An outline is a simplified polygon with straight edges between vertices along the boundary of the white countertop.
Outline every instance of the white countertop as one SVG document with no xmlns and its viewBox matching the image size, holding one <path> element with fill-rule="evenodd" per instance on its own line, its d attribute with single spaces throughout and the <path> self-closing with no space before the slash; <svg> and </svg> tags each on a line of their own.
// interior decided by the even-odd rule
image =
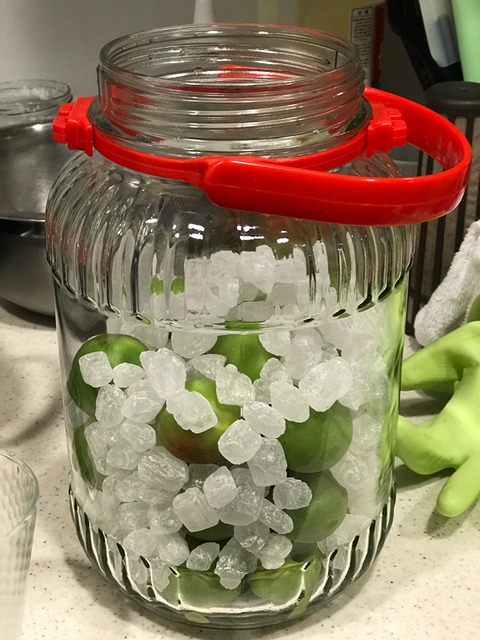
<svg viewBox="0 0 480 640">
<path fill-rule="evenodd" d="M 123 640 L 179 640 L 183 638 L 225 639 L 226 631 L 205 630 L 179 625 L 156 618 L 118 592 L 91 567 L 77 540 L 67 502 L 67 455 L 62 413 L 56 336 L 53 321 L 0 304 L 0 447 L 23 458 L 35 471 L 39 479 L 41 494 L 27 593 L 23 639 L 28 640 Z M 239 640 L 265 638 L 295 640 L 323 637 L 333 640 L 399 639 L 436 640 L 477 639 L 480 634 L 480 503 L 459 518 L 449 520 L 433 512 L 436 496 L 443 481 L 442 477 L 424 478 L 417 476 L 400 464 L 397 469 L 398 495 L 394 523 L 384 549 L 372 569 L 355 585 L 320 612 L 296 623 L 247 632 L 233 632 L 228 635 Z M 435 411 L 432 401 L 412 393 L 402 398 L 402 414 L 419 417 Z M 408 341 L 407 351 L 414 342 Z"/>
</svg>

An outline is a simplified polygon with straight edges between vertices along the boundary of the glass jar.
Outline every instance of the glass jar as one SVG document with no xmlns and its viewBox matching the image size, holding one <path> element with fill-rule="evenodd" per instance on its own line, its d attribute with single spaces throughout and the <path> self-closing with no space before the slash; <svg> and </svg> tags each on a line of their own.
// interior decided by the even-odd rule
<svg viewBox="0 0 480 640">
<path fill-rule="evenodd" d="M 0 127 L 22 124 L 23 125 L 35 123 L 51 122 L 57 113 L 59 106 L 72 99 L 70 87 L 65 83 L 53 80 L 33 79 L 0 82 Z"/>
<path fill-rule="evenodd" d="M 391 525 L 395 492 L 393 466 L 405 313 L 405 293 L 414 240 L 413 226 L 363 226 L 301 219 L 303 194 L 298 192 L 298 216 L 271 215 L 215 205 L 195 183 L 195 162 L 209 156 L 264 157 L 286 161 L 332 149 L 361 135 L 371 118 L 370 104 L 362 98 L 364 76 L 351 43 L 311 31 L 277 27 L 227 25 L 197 26 L 155 30 L 121 38 L 103 48 L 98 71 L 99 97 L 89 105 L 88 118 L 98 136 L 130 152 L 131 166 L 126 168 L 93 148 L 69 162 L 54 185 L 47 204 L 48 254 L 54 275 L 70 461 L 71 508 L 81 543 L 93 564 L 125 593 L 165 618 L 215 627 L 254 627 L 287 621 L 318 609 L 358 579 L 376 559 Z M 392 177 L 400 174 L 385 154 L 362 155 L 335 170 L 339 174 Z M 176 170 L 182 160 L 193 168 L 191 181 L 151 175 L 135 168 L 158 156 Z"/>
</svg>

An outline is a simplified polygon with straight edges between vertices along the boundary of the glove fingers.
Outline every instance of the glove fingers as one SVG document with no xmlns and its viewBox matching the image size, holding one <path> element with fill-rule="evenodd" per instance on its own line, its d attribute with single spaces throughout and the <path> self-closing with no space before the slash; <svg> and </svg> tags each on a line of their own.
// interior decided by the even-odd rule
<svg viewBox="0 0 480 640">
<path fill-rule="evenodd" d="M 480 495 L 480 455 L 475 456 L 471 456 L 462 466 L 457 469 L 447 481 L 441 491 L 437 499 L 437 510 L 443 515 L 447 517 L 454 517 L 461 514 L 477 500 Z"/>
<path fill-rule="evenodd" d="M 412 470 L 417 473 L 424 475 L 432 474 L 451 466 L 451 464 L 447 458 L 450 451 L 449 443 L 447 441 L 443 447 L 440 439 L 432 429 L 433 420 L 427 421 L 416 427 L 400 415 L 398 422 L 396 449 L 396 455 Z"/>
</svg>

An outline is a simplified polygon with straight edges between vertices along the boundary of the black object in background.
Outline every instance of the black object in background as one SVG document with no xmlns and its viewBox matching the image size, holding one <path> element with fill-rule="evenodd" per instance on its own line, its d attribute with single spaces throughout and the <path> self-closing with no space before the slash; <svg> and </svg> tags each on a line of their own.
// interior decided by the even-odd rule
<svg viewBox="0 0 480 640">
<path fill-rule="evenodd" d="M 421 85 L 424 90 L 433 85 L 441 82 L 462 80 L 461 63 L 457 62 L 447 67 L 440 67 L 431 56 L 421 12 L 418 0 L 386 0 L 387 18 L 391 30 L 400 37 Z"/>
</svg>

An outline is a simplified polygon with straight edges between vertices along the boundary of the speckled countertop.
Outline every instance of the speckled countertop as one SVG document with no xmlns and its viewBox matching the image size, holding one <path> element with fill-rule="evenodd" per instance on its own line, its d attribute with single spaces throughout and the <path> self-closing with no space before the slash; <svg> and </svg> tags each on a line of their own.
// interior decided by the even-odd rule
<svg viewBox="0 0 480 640">
<path fill-rule="evenodd" d="M 23 639 L 28 640 L 123 640 L 179 640 L 185 638 L 224 640 L 226 631 L 204 631 L 157 619 L 121 595 L 90 566 L 77 540 L 67 504 L 67 457 L 62 414 L 56 337 L 53 321 L 29 314 L 0 303 L 0 448 L 20 456 L 31 465 L 39 478 L 41 497 L 27 591 Z M 480 503 L 458 519 L 448 520 L 432 512 L 443 478 L 420 478 L 401 465 L 397 468 L 398 494 L 394 524 L 383 551 L 373 568 L 353 587 L 324 610 L 297 623 L 250 632 L 232 632 L 229 637 L 245 640 L 264 638 L 298 640 L 323 637 L 333 640 L 399 639 L 438 640 L 478 639 L 480 632 Z M 435 411 L 432 401 L 412 394 L 402 397 L 402 413 L 420 417 Z M 407 340 L 407 351 L 413 347 Z"/>
</svg>

